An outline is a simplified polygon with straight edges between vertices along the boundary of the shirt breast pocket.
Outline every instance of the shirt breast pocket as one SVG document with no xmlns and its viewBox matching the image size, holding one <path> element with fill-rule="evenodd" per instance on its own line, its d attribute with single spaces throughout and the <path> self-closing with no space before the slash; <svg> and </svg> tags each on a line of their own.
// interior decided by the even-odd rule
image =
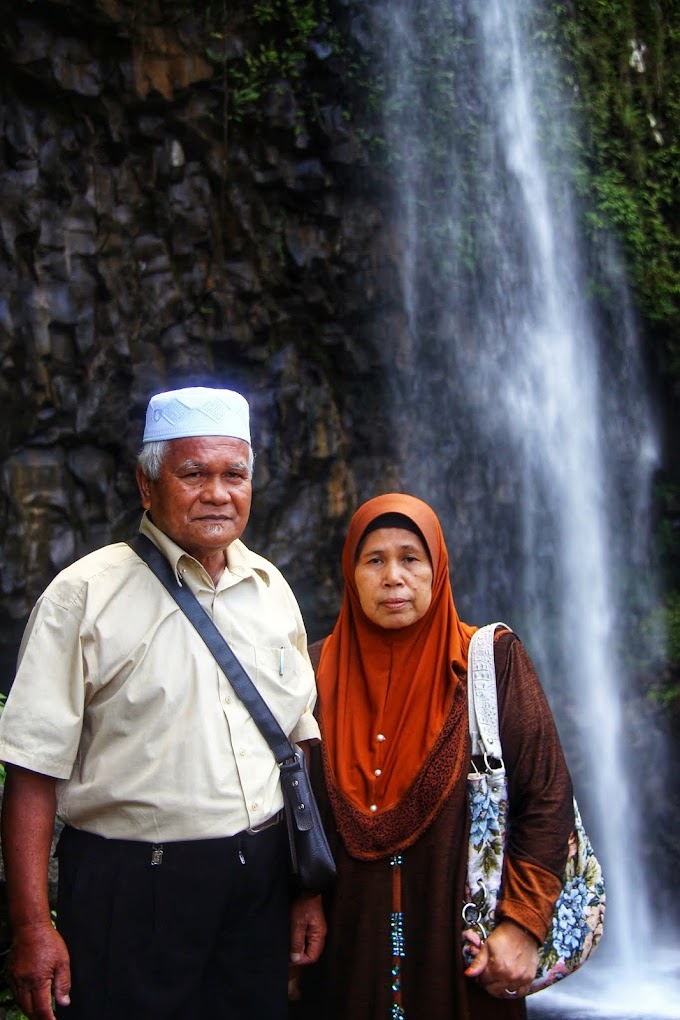
<svg viewBox="0 0 680 1020">
<path fill-rule="evenodd" d="M 305 660 L 295 647 L 289 644 L 283 643 L 277 646 L 259 646 L 255 647 L 257 681 L 264 686 L 288 689 L 294 689 L 299 685 L 306 671 L 309 667 Z"/>
</svg>

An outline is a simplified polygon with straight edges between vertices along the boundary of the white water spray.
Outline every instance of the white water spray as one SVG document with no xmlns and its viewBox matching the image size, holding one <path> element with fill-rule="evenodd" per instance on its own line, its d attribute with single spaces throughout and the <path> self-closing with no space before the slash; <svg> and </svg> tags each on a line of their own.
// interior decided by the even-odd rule
<svg viewBox="0 0 680 1020">
<path fill-rule="evenodd" d="M 581 768 L 575 771 L 576 792 L 604 869 L 608 893 L 605 939 L 588 966 L 563 986 L 536 996 L 535 1008 L 557 1007 L 571 1020 L 592 1010 L 610 1017 L 680 1017 L 680 972 L 664 959 L 663 937 L 652 918 L 641 849 L 640 814 L 631 767 L 623 705 L 630 688 L 625 657 L 627 576 L 645 571 L 649 542 L 646 508 L 658 450 L 625 285 L 611 260 L 609 282 L 616 291 L 616 351 L 603 349 L 602 319 L 587 298 L 588 278 L 567 173 L 549 162 L 565 157 L 559 134 L 571 131 L 555 72 L 528 43 L 528 27 L 541 10 L 518 0 L 432 0 L 414 5 L 410 0 L 385 0 L 375 8 L 376 25 L 387 41 L 385 135 L 393 161 L 405 329 L 413 349 L 413 376 L 405 381 L 399 417 L 419 424 L 402 442 L 403 487 L 432 502 L 455 540 L 474 623 L 507 618 L 521 634 L 536 663 L 562 731 L 566 706 L 573 720 Z"/>
</svg>

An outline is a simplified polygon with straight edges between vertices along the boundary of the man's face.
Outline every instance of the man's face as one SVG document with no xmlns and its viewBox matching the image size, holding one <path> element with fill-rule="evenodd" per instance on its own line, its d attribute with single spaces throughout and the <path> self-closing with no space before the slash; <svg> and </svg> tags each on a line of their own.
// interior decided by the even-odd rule
<svg viewBox="0 0 680 1020">
<path fill-rule="evenodd" d="M 249 446 L 244 440 L 226 437 L 196 437 L 171 440 L 163 460 L 159 479 L 154 482 L 137 469 L 137 478 L 142 504 L 156 526 L 187 552 L 204 563 L 242 535 L 248 520 L 251 506 L 252 486 L 248 471 Z"/>
</svg>

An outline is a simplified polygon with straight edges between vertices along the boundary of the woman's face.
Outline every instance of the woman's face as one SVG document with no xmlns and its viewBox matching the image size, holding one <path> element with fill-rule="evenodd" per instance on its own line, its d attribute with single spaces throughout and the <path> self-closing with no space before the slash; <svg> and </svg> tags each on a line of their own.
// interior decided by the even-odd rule
<svg viewBox="0 0 680 1020">
<path fill-rule="evenodd" d="M 428 554 L 420 538 L 409 530 L 397 528 L 383 528 L 370 533 L 364 541 L 357 559 L 355 570 L 355 580 L 362 609 L 371 622 L 388 629 L 397 629 L 411 625 L 423 617 L 430 605 L 432 597 L 433 572 Z"/>
</svg>

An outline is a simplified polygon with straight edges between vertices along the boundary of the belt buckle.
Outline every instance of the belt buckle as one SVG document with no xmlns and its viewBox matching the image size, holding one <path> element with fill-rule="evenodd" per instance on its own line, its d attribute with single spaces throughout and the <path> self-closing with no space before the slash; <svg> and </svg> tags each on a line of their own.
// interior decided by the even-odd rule
<svg viewBox="0 0 680 1020">
<path fill-rule="evenodd" d="M 250 835 L 254 835 L 274 826 L 279 823 L 283 815 L 283 809 L 280 809 L 276 814 L 272 816 L 264 822 L 257 826 L 247 828 L 245 832 Z"/>
</svg>

